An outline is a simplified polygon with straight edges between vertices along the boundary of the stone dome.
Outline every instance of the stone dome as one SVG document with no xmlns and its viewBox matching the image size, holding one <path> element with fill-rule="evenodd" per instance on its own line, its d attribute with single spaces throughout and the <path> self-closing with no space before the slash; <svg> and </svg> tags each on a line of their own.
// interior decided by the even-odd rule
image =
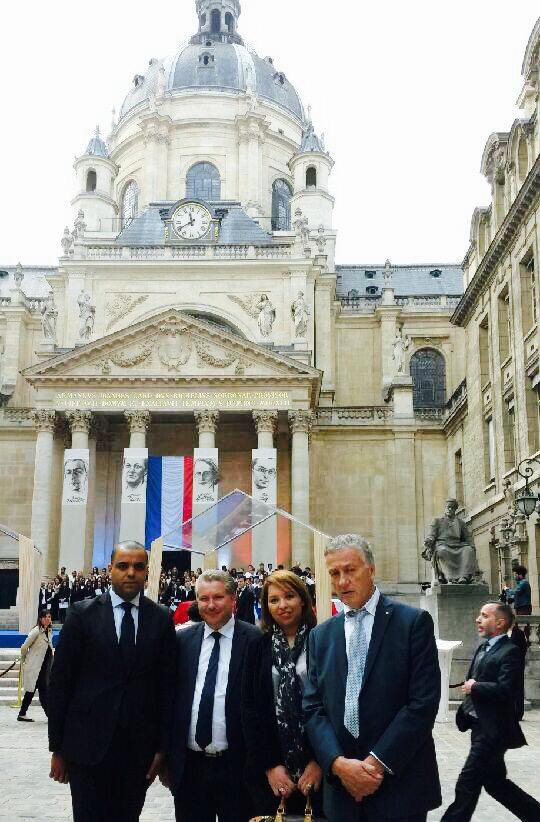
<svg viewBox="0 0 540 822">
<path fill-rule="evenodd" d="M 236 19 L 233 20 L 231 31 L 223 30 L 216 32 L 206 31 L 202 24 L 199 31 L 172 59 L 161 60 L 151 60 L 146 75 L 135 75 L 133 87 L 125 99 L 120 112 L 121 118 L 141 103 L 165 90 L 171 93 L 198 89 L 240 94 L 249 93 L 278 106 L 294 116 L 303 124 L 305 120 L 304 111 L 299 95 L 284 73 L 277 68 L 270 57 L 262 59 L 250 48 L 246 47 L 236 31 Z"/>
</svg>

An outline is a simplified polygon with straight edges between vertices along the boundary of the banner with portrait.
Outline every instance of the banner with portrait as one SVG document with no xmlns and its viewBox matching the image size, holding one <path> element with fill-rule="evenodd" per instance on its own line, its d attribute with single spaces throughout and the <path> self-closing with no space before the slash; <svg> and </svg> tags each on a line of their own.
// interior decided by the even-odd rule
<svg viewBox="0 0 540 822">
<path fill-rule="evenodd" d="M 205 509 L 204 508 L 217 502 L 218 501 L 219 479 L 219 452 L 217 448 L 195 448 L 194 453 L 193 484 L 193 506 L 202 506 L 198 513 Z"/>
<path fill-rule="evenodd" d="M 273 448 L 252 450 L 252 497 L 256 500 L 272 506 L 277 506 L 277 450 Z M 277 521 L 275 517 L 267 522 L 262 523 L 252 534 L 252 563 L 256 568 L 262 561 L 267 567 L 270 563 L 275 569 L 277 560 Z"/>
<path fill-rule="evenodd" d="M 66 449 L 64 453 L 63 478 L 63 488 L 62 505 L 77 506 L 86 506 L 88 495 L 89 463 L 90 458 L 88 449 Z"/>
<path fill-rule="evenodd" d="M 126 448 L 124 452 L 122 471 L 122 504 L 146 504 L 146 499 L 148 476 L 148 449 L 144 448 Z"/>
</svg>

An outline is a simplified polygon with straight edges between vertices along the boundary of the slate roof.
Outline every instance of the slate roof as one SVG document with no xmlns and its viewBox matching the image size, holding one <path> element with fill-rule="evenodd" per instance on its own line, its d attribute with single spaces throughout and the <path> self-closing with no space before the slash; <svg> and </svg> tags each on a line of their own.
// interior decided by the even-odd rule
<svg viewBox="0 0 540 822">
<path fill-rule="evenodd" d="M 326 151 L 322 139 L 318 137 L 314 130 L 313 124 L 309 123 L 305 132 L 304 132 L 300 148 L 298 153 L 317 152 L 326 153 Z"/>
<path fill-rule="evenodd" d="M 392 282 L 396 296 L 436 296 L 440 295 L 459 296 L 463 295 L 463 274 L 460 264 L 437 264 L 435 265 L 401 265 L 392 266 L 393 275 Z M 346 297 L 351 290 L 357 290 L 361 297 L 374 296 L 367 289 L 371 287 L 377 287 L 377 293 L 381 295 L 384 282 L 383 273 L 386 266 L 380 265 L 336 265 L 337 281 L 337 294 L 339 298 Z M 432 276 L 433 271 L 441 271 L 440 276 Z M 370 277 L 366 276 L 366 272 L 374 272 L 374 276 Z"/>
<path fill-rule="evenodd" d="M 34 298 L 45 297 L 51 290 L 49 285 L 46 280 L 46 276 L 58 273 L 58 267 L 40 266 L 23 266 L 24 277 L 21 286 L 22 291 L 28 298 Z M 0 262 L 0 296 L 9 296 L 10 289 L 16 286 L 12 276 L 16 266 L 12 265 L 2 265 Z M 3 273 L 7 271 L 7 276 Z"/>
<path fill-rule="evenodd" d="M 85 152 L 85 156 L 98 156 L 108 158 L 109 154 L 106 144 L 100 136 L 98 127 L 96 132 L 89 142 Z"/>
<path fill-rule="evenodd" d="M 226 211 L 221 222 L 218 240 L 218 245 L 246 245 L 265 246 L 274 244 L 273 237 L 262 229 L 258 224 L 246 214 L 239 203 L 227 202 L 211 203 L 211 209 Z M 163 216 L 174 203 L 170 202 L 152 204 L 117 236 L 116 243 L 125 246 L 163 246 L 165 241 L 164 230 Z"/>
</svg>

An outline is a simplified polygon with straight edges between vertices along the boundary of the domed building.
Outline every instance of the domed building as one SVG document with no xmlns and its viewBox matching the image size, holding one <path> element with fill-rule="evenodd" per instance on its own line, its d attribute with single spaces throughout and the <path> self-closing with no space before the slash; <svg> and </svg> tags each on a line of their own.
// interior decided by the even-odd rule
<svg viewBox="0 0 540 822">
<path fill-rule="evenodd" d="M 441 511 L 446 494 L 458 492 L 449 475 L 444 407 L 464 378 L 464 332 L 449 321 L 463 291 L 460 265 L 393 266 L 388 263 L 335 266 L 336 235 L 330 179 L 334 162 L 286 72 L 270 57 L 260 57 L 241 39 L 239 0 L 196 0 L 198 31 L 170 59 L 151 58 L 144 75 L 136 74 L 106 142 L 97 130 L 75 163 L 74 221 L 61 236 L 62 253 L 57 268 L 0 267 L 0 395 L 1 483 L 0 522 L 32 538 L 45 557 L 45 573 L 105 565 L 112 546 L 120 538 L 147 539 L 147 501 L 124 488 L 122 468 L 135 452 L 141 459 L 202 457 L 213 460 L 216 478 L 212 492 L 222 497 L 235 488 L 255 492 L 254 461 L 263 458 L 266 477 L 276 478 L 265 499 L 328 534 L 358 530 L 376 545 L 380 576 L 387 589 L 413 598 L 429 572 L 420 554 L 425 524 Z M 303 531 L 283 530 L 263 546 L 253 546 L 253 556 L 274 563 L 312 565 L 312 547 Z M 246 566 L 249 556 L 226 557 L 233 564 Z M 193 496 L 193 512 L 210 501 Z M 77 471 L 79 490 L 65 490 Z"/>
</svg>

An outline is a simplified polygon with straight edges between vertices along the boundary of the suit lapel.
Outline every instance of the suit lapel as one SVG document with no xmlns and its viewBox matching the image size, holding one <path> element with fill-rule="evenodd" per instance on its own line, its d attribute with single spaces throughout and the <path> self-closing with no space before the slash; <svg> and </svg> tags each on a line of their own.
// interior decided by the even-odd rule
<svg viewBox="0 0 540 822">
<path fill-rule="evenodd" d="M 232 688 L 239 673 L 242 663 L 244 655 L 244 650 L 246 642 L 246 635 L 238 620 L 235 620 L 235 627 L 232 642 L 231 654 L 226 694 L 226 707 L 230 696 Z"/>
<path fill-rule="evenodd" d="M 373 669 L 374 664 L 382 644 L 383 638 L 391 618 L 393 610 L 393 606 L 392 602 L 381 595 L 376 609 L 364 674 L 362 684 L 362 690 L 364 689 L 367 681 Z"/>
<path fill-rule="evenodd" d="M 148 635 L 149 621 L 151 618 L 151 611 L 148 600 L 142 593 L 139 602 L 138 622 L 136 644 L 136 659 L 144 658 L 144 653 Z"/>
<path fill-rule="evenodd" d="M 192 703 L 194 694 L 198 670 L 200 653 L 204 635 L 204 629 L 205 623 L 201 622 L 193 631 L 188 645 L 185 650 L 187 661 L 187 694 L 189 705 Z"/>
<path fill-rule="evenodd" d="M 334 632 L 333 642 L 332 646 L 334 651 L 332 661 L 332 670 L 336 679 L 336 682 L 341 683 L 346 682 L 348 673 L 348 663 L 346 650 L 345 629 L 345 616 L 343 612 L 334 618 L 331 624 L 333 628 Z M 341 692 L 338 689 L 337 693 Z"/>
</svg>

